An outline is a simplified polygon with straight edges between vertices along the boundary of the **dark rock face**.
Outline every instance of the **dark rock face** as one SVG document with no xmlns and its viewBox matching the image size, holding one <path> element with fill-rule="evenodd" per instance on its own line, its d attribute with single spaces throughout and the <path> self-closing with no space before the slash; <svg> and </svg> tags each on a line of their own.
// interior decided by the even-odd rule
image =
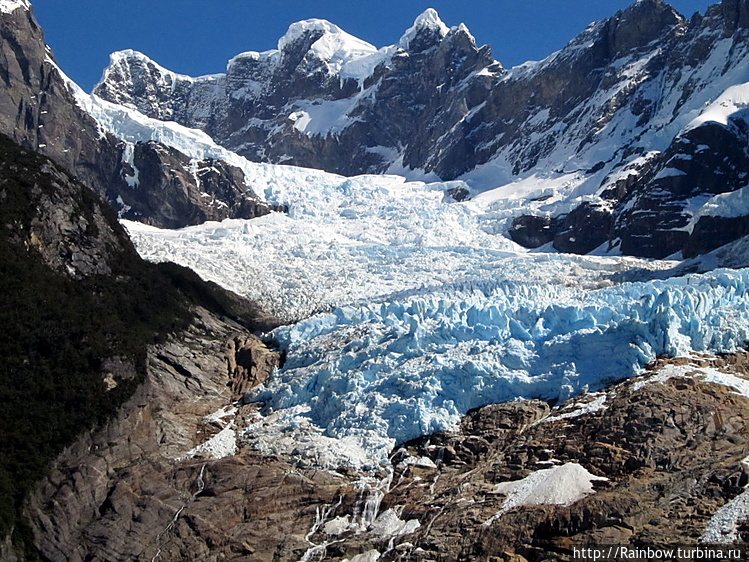
<svg viewBox="0 0 749 562">
<path fill-rule="evenodd" d="M 560 229 L 563 221 L 558 218 L 554 218 L 543 216 L 524 215 L 514 219 L 509 230 L 509 234 L 512 240 L 525 247 L 532 248 L 537 248 L 553 241 Z"/>
<path fill-rule="evenodd" d="M 50 268 L 62 274 L 73 277 L 111 274 L 123 252 L 135 255 L 135 250 L 123 229 L 114 219 L 113 212 L 85 187 L 45 158 L 19 147 L 8 137 L 0 136 L 0 202 L 8 208 L 3 215 L 8 222 L 3 226 L 9 234 L 11 241 L 25 249 L 36 250 Z"/>
<path fill-rule="evenodd" d="M 244 186 L 244 175 L 241 170 L 222 161 L 213 159 L 194 161 L 173 148 L 152 142 L 138 143 L 132 147 L 132 165 L 122 161 L 122 176 L 127 184 L 129 179 L 134 185 L 123 188 L 117 192 L 116 205 L 122 218 L 130 219 L 165 228 L 176 228 L 202 223 L 209 220 L 218 221 L 228 218 L 252 218 L 267 214 L 272 211 L 286 211 L 283 207 L 266 204 Z"/>
<path fill-rule="evenodd" d="M 150 559 L 159 555 L 166 560 L 218 560 L 227 555 L 272 559 L 274 553 L 287 561 L 305 551 L 304 530 L 314 522 L 315 504 L 334 501 L 336 491 L 345 481 L 343 477 L 311 471 L 291 473 L 294 468 L 280 460 L 252 454 L 222 459 L 198 458 L 178 462 L 174 461 L 218 430 L 207 426 L 203 418 L 231 401 L 231 366 L 235 351 L 229 348 L 235 343 L 271 354 L 254 336 L 245 332 L 240 326 L 202 310 L 187 330 L 150 349 L 147 381 L 111 422 L 98 431 L 87 433 L 60 456 L 29 502 L 26 511 L 39 552 L 48 559 L 87 560 Z M 269 365 L 259 366 L 256 375 L 260 380 L 270 374 Z"/>
<path fill-rule="evenodd" d="M 694 226 L 689 239 L 681 251 L 685 259 L 710 252 L 724 245 L 749 235 L 749 221 L 746 216 L 736 217 L 705 216 L 700 218 Z"/>
<path fill-rule="evenodd" d="M 201 417 L 231 400 L 233 384 L 245 390 L 266 379 L 279 358 L 247 329 L 271 329 L 279 324 L 252 305 L 173 265 L 151 265 L 140 259 L 112 209 L 91 191 L 46 157 L 21 147 L 8 137 L 0 134 L 0 281 L 5 290 L 0 295 L 0 361 L 3 365 L 0 387 L 4 410 L 0 422 L 0 498 L 0 560 L 76 558 L 87 545 L 98 559 L 137 558 L 154 521 L 170 509 L 159 499 L 144 507 L 126 505 L 133 493 L 119 471 L 130 461 L 167 464 L 190 449 L 208 428 L 201 426 Z M 126 554 L 125 542 L 106 543 L 106 535 L 121 540 L 107 526 L 106 513 L 110 510 L 122 515 L 125 509 L 147 529 Z M 133 485 L 149 491 L 162 484 L 152 464 Z M 31 492 L 35 485 L 52 493 L 39 507 Z M 63 471 L 47 473 L 48 464 L 60 455 L 59 463 L 71 460 Z M 121 528 L 132 538 L 133 521 Z M 270 480 L 284 478 L 281 468 Z M 304 481 L 299 494 L 312 485 Z M 21 531 L 21 516 L 29 534 Z M 25 557 L 22 550 L 39 554 Z"/>
<path fill-rule="evenodd" d="M 127 161 L 128 145 L 108 134 L 100 134 L 99 125 L 78 105 L 54 63 L 44 41 L 43 34 L 29 10 L 19 7 L 11 13 L 0 13 L 0 78 L 4 85 L 0 93 L 0 132 L 7 134 L 23 146 L 40 152 L 50 157 L 95 191 L 125 216 L 158 226 L 171 228 L 226 218 L 250 218 L 280 209 L 265 205 L 245 185 L 243 174 L 234 167 L 213 161 L 191 163 L 189 158 L 174 149 L 152 143 L 134 148 L 137 157 L 147 170 L 139 179 L 137 191 L 131 187 L 134 171 Z M 187 173 L 190 166 L 197 167 L 198 173 Z M 170 166 L 176 166 L 177 172 L 169 174 Z"/>
<path fill-rule="evenodd" d="M 227 361 L 233 400 L 239 400 L 251 389 L 266 382 L 272 373 L 274 368 L 279 366 L 280 358 L 278 353 L 270 351 L 261 341 L 254 337 L 236 337 L 227 343 Z"/>
<path fill-rule="evenodd" d="M 708 121 L 676 139 L 650 174 L 635 184 L 629 194 L 623 198 L 621 208 L 615 214 L 614 236 L 620 238 L 622 253 L 661 258 L 682 250 L 685 258 L 712 250 L 744 235 L 745 230 L 740 226 L 746 217 L 696 216 L 689 209 L 690 201 L 733 192 L 746 186 L 749 172 L 748 127 L 742 113 L 732 117 L 727 125 Z"/>
<path fill-rule="evenodd" d="M 554 237 L 554 247 L 559 251 L 571 253 L 585 254 L 592 251 L 603 244 L 609 239 L 608 235 L 612 224 L 612 218 L 610 209 L 604 206 L 584 203 L 568 214 L 564 219 L 559 232 Z"/>
</svg>

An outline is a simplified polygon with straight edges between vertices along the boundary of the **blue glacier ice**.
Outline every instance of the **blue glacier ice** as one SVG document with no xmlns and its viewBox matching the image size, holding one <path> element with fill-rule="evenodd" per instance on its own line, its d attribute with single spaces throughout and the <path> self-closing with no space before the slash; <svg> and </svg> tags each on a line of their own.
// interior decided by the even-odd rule
<svg viewBox="0 0 749 562">
<path fill-rule="evenodd" d="M 749 270 L 720 270 L 707 274 L 640 283 L 628 283 L 592 291 L 558 285 L 544 285 L 506 281 L 421 294 L 404 295 L 389 302 L 342 307 L 276 330 L 273 335 L 288 352 L 288 361 L 263 388 L 257 389 L 245 399 L 264 403 L 266 413 L 288 410 L 319 428 L 326 437 L 355 439 L 377 462 L 385 462 L 390 446 L 416 437 L 454 426 L 470 408 L 526 397 L 563 401 L 582 392 L 592 391 L 636 374 L 658 355 L 679 356 L 701 351 L 726 352 L 741 350 L 749 339 Z"/>
</svg>

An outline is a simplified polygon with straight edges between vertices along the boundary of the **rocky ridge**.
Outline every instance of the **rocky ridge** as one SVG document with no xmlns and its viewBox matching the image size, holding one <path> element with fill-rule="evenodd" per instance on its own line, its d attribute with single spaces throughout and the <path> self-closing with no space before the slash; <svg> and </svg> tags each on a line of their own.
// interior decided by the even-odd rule
<svg viewBox="0 0 749 562">
<path fill-rule="evenodd" d="M 536 179 L 541 185 L 529 216 L 519 217 L 509 232 L 516 241 L 535 246 L 545 241 L 564 252 L 587 253 L 601 246 L 632 255 L 661 258 L 682 251 L 686 257 L 702 253 L 746 234 L 741 216 L 727 216 L 704 205 L 712 197 L 745 187 L 744 120 L 738 111 L 725 121 L 709 119 L 689 125 L 707 106 L 747 80 L 742 62 L 747 49 L 746 0 L 725 0 L 688 21 L 661 0 L 646 0 L 592 25 L 560 51 L 541 61 L 505 70 L 486 46 L 479 48 L 464 25 L 448 28 L 433 11 L 423 13 L 397 44 L 377 49 L 353 38 L 335 25 L 317 19 L 293 24 L 275 51 L 244 53 L 229 61 L 226 73 L 191 79 L 168 71 L 138 52 L 115 53 L 96 94 L 159 119 L 170 119 L 205 130 L 219 143 L 254 161 L 284 163 L 323 169 L 347 175 L 388 171 L 433 174 L 448 180 L 463 178 L 470 183 L 490 177 L 494 186 Z M 575 188 L 554 196 L 559 181 Z"/>
<path fill-rule="evenodd" d="M 56 65 L 28 3 L 18 3 L 11 11 L 0 11 L 0 76 L 3 86 L 0 96 L 0 130 L 24 146 L 49 156 L 106 200 L 123 216 L 158 226 L 171 228 L 226 218 L 249 218 L 280 209 L 266 205 L 246 185 L 241 171 L 227 164 L 213 161 L 193 161 L 175 149 L 158 143 L 128 143 L 104 132 L 96 121 L 79 106 L 70 90 L 69 82 Z"/>
</svg>

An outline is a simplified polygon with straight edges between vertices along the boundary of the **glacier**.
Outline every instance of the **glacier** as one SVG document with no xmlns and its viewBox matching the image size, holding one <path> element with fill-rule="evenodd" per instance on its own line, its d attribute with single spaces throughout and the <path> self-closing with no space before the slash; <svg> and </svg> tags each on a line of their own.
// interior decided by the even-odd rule
<svg viewBox="0 0 749 562">
<path fill-rule="evenodd" d="M 243 402 L 261 404 L 259 417 L 245 429 L 237 428 L 237 439 L 267 453 L 287 453 L 300 463 L 335 469 L 343 465 L 373 470 L 388 465 L 388 456 L 395 445 L 426 434 L 454 427 L 468 410 L 487 404 L 532 397 L 559 403 L 635 375 L 659 355 L 687 356 L 695 352 L 730 352 L 743 349 L 749 339 L 749 271 L 725 269 L 673 278 L 668 276 L 732 261 L 718 252 L 677 268 L 677 262 L 643 260 L 617 255 L 568 255 L 526 250 L 505 237 L 512 218 L 530 212 L 552 216 L 598 198 L 602 181 L 613 165 L 590 176 L 578 165 L 551 172 L 542 167 L 553 158 L 568 163 L 610 162 L 631 119 L 623 114 L 621 130 L 601 133 L 609 140 L 576 161 L 563 145 L 522 178 L 510 175 L 503 155 L 454 181 L 411 181 L 395 175 L 345 177 L 310 169 L 251 163 L 217 144 L 204 132 L 161 121 L 86 94 L 68 82 L 79 104 L 97 119 L 102 129 L 130 143 L 156 139 L 194 158 L 218 157 L 243 170 L 248 188 L 269 202 L 285 205 L 289 210 L 247 221 L 235 219 L 169 231 L 123 220 L 140 254 L 151 261 L 170 260 L 192 268 L 203 277 L 254 300 L 289 324 L 267 334 L 286 352 L 286 362 L 265 385 L 248 393 Z M 676 118 L 657 120 L 643 138 L 656 149 L 629 162 L 646 161 L 667 147 L 669 138 L 705 120 L 721 120 L 745 109 L 745 87 L 728 88 L 728 82 L 741 83 L 747 67 L 740 65 L 718 81 L 723 98 L 696 95 Z M 298 130 L 311 133 L 323 125 L 344 127 L 350 107 L 329 105 L 323 107 L 299 106 L 295 122 Z M 369 59 L 387 54 L 364 44 L 350 60 L 336 55 L 344 43 L 318 44 L 319 51 L 354 74 L 367 72 Z M 702 212 L 742 214 L 747 195 L 742 191 L 712 198 Z M 633 59 L 620 68 L 637 83 L 648 60 Z M 471 201 L 457 202 L 449 195 L 460 189 L 473 195 Z M 611 181 L 635 172 L 625 167 L 610 176 Z M 746 241 L 735 243 L 746 263 Z M 427 12 L 419 25 L 436 25 Z M 534 72 L 533 65 L 512 72 Z M 662 112 L 672 112 L 673 97 Z"/>
<path fill-rule="evenodd" d="M 738 351 L 749 341 L 749 271 L 720 270 L 712 273 L 665 280 L 624 284 L 591 291 L 572 287 L 506 282 L 412 295 L 389 302 L 342 307 L 276 330 L 273 335 L 289 353 L 286 363 L 264 388 L 254 390 L 244 400 L 264 402 L 266 412 L 288 412 L 289 417 L 276 416 L 289 432 L 303 419 L 321 429 L 321 435 L 355 442 L 368 453 L 371 465 L 385 464 L 393 446 L 419 436 L 454 427 L 466 412 L 482 405 L 522 398 L 563 401 L 583 392 L 598 390 L 614 382 L 635 375 L 658 355 L 682 356 L 697 351 Z"/>
<path fill-rule="evenodd" d="M 172 260 L 195 269 L 202 276 L 253 299 L 290 323 L 269 334 L 287 354 L 286 364 L 266 383 L 243 400 L 263 404 L 262 415 L 237 438 L 268 454 L 288 454 L 302 465 L 375 469 L 386 465 L 393 446 L 428 433 L 453 428 L 467 411 L 486 404 L 531 397 L 561 402 L 581 393 L 599 390 L 614 382 L 635 375 L 658 355 L 688 355 L 696 351 L 727 352 L 740 350 L 749 339 L 749 272 L 728 270 L 671 278 L 678 262 L 642 260 L 621 255 L 581 256 L 523 250 L 504 235 L 508 222 L 522 207 L 522 198 L 492 193 L 461 204 L 450 199 L 448 191 L 465 183 L 409 181 L 396 175 L 345 177 L 285 166 L 274 180 L 262 183 L 265 197 L 288 205 L 288 214 L 275 213 L 252 220 L 227 220 L 172 231 L 124 221 L 141 255 L 153 261 Z M 266 179 L 275 167 L 246 164 L 249 179 Z M 539 178 L 527 184 L 528 192 L 555 188 Z"/>
</svg>

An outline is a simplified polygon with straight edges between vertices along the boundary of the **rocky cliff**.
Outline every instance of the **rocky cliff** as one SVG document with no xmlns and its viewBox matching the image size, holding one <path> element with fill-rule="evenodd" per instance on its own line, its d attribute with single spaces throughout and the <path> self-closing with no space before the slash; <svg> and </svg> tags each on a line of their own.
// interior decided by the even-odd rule
<svg viewBox="0 0 749 562">
<path fill-rule="evenodd" d="M 110 203 L 123 216 L 158 226 L 171 228 L 230 217 L 250 218 L 270 212 L 273 208 L 261 202 L 245 183 L 242 172 L 231 166 L 211 160 L 193 160 L 175 149 L 156 143 L 128 143 L 109 134 L 79 105 L 71 92 L 70 82 L 60 71 L 27 2 L 14 2 L 0 10 L 0 77 L 3 86 L 0 90 L 0 131 L 10 136 L 23 146 L 47 155 Z"/>
<path fill-rule="evenodd" d="M 219 394 L 224 402 L 237 392 L 265 379 L 278 360 L 248 329 L 267 329 L 277 324 L 251 304 L 201 281 L 195 274 L 171 264 L 154 265 L 141 261 L 111 208 L 86 187 L 46 157 L 20 147 L 12 139 L 0 135 L 0 285 L 0 361 L 4 366 L 0 384 L 4 412 L 0 418 L 0 496 L 0 534 L 3 540 L 2 559 L 14 559 L 13 551 L 33 560 L 36 549 L 55 560 L 66 547 L 74 553 L 79 536 L 47 552 L 45 544 L 91 516 L 90 497 L 99 498 L 101 481 L 88 482 L 95 490 L 67 497 L 56 505 L 67 512 L 57 520 L 54 510 L 39 514 L 43 521 L 34 520 L 29 491 L 48 471 L 48 464 L 68 447 L 68 453 L 93 454 L 97 460 L 80 461 L 84 476 L 70 480 L 71 471 L 59 476 L 63 496 L 90 477 L 102 478 L 99 462 L 107 462 L 92 443 L 93 435 L 105 435 L 108 443 L 122 440 L 116 454 L 142 460 L 133 450 L 140 447 L 147 452 L 150 443 L 137 444 L 141 419 L 135 405 L 147 400 L 152 408 L 159 402 L 149 392 L 165 372 L 178 379 L 168 381 L 170 402 L 160 403 L 159 432 L 149 437 L 158 440 L 169 434 L 166 456 L 190 450 L 201 418 Z M 220 371 L 211 386 L 196 375 Z M 81 513 L 74 517 L 75 502 L 82 502 Z"/>
</svg>

